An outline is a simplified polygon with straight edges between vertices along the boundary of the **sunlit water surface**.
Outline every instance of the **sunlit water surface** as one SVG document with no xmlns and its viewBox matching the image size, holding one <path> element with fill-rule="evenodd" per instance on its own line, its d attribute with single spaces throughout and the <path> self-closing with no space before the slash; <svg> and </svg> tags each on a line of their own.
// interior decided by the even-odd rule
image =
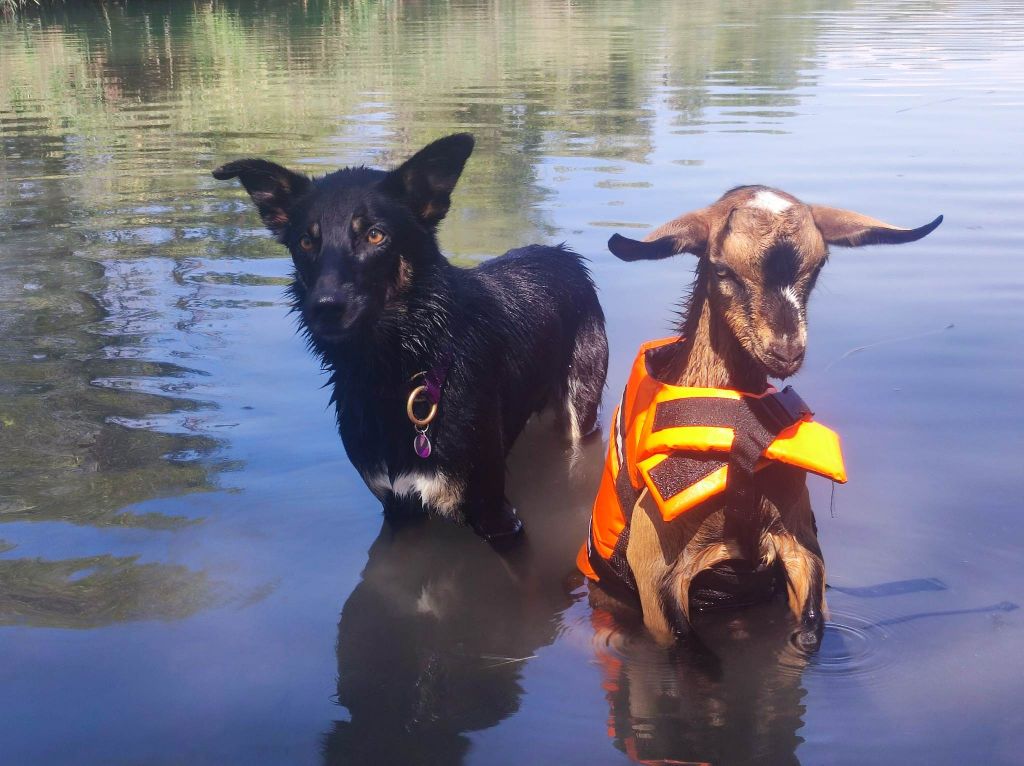
<svg viewBox="0 0 1024 766">
<path fill-rule="evenodd" d="M 1018 3 L 896 2 L 457 2 L 432 2 L 95 4 L 0 22 L 0 617 L 0 761 L 15 764 L 617 763 L 635 760 L 729 764 L 1020 763 L 1024 739 L 1024 567 L 1024 409 L 1024 191 L 1024 16 Z M 835 252 L 811 304 L 809 358 L 795 383 L 821 419 L 842 434 L 851 482 L 842 488 L 812 479 L 833 615 L 820 653 L 807 664 L 788 649 L 786 614 L 775 606 L 705 617 L 700 628 L 716 655 L 664 651 L 589 607 L 571 558 L 584 533 L 603 448 L 595 443 L 575 472 L 543 426 L 528 432 L 511 462 L 511 494 L 531 529 L 526 545 L 502 559 L 463 529 L 437 524 L 394 533 L 343 454 L 316 362 L 305 351 L 282 293 L 291 269 L 236 185 L 214 182 L 208 170 L 227 159 L 261 155 L 312 173 L 356 162 L 388 166 L 434 137 L 462 129 L 479 140 L 440 236 L 448 254 L 467 264 L 528 242 L 567 242 L 590 258 L 607 314 L 612 353 L 605 421 L 639 342 L 668 333 L 694 267 L 688 258 L 623 265 L 603 245 L 613 231 L 637 234 L 740 183 L 762 183 L 912 227 L 945 213 L 941 229 L 916 245 Z"/>
</svg>

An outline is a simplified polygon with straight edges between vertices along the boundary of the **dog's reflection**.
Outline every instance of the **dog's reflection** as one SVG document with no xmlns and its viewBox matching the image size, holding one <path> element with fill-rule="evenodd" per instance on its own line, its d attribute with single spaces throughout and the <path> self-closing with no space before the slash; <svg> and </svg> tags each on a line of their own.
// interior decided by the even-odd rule
<svg viewBox="0 0 1024 766">
<path fill-rule="evenodd" d="M 526 523 L 526 537 L 508 551 L 498 552 L 464 529 L 441 520 L 394 525 L 386 521 L 371 549 L 361 581 L 343 607 L 338 628 L 338 703 L 348 709 L 350 720 L 337 722 L 324 741 L 327 764 L 460 764 L 470 744 L 466 733 L 493 726 L 517 710 L 521 694 L 520 675 L 526 663 L 555 637 L 559 615 L 572 601 L 567 583 L 573 568 L 575 549 L 585 528 L 601 455 L 600 438 L 588 443 L 573 481 L 566 480 L 566 456 L 546 439 L 532 437 L 527 431 L 511 458 L 512 472 L 530 479 L 518 481 L 515 500 Z"/>
<path fill-rule="evenodd" d="M 710 611 L 694 616 L 694 627 L 714 653 L 696 644 L 659 645 L 646 634 L 637 616 L 597 608 L 592 615 L 609 711 L 608 731 L 616 746 L 638 764 L 765 764 L 772 766 L 800 763 L 795 755 L 804 711 L 801 675 L 805 661 L 789 641 L 793 629 L 784 604 L 769 603 L 738 610 Z"/>
</svg>

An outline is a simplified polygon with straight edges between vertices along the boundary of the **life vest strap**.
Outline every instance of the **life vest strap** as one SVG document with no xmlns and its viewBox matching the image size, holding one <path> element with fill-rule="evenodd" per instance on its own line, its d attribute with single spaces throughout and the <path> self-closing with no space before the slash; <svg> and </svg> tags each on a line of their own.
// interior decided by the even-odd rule
<svg viewBox="0 0 1024 766">
<path fill-rule="evenodd" d="M 757 498 L 753 490 L 753 477 L 757 464 L 765 450 L 783 430 L 813 414 L 790 385 L 781 391 L 758 397 L 745 397 L 739 402 L 744 405 L 738 410 L 734 427 L 734 440 L 729 456 L 729 464 L 727 490 L 732 496 L 734 504 L 748 513 L 754 513 Z"/>
<path fill-rule="evenodd" d="M 656 404 L 651 430 L 652 435 L 671 429 L 692 427 L 726 429 L 731 430 L 731 447 L 722 461 L 709 456 L 699 460 L 685 454 L 675 453 L 669 455 L 648 472 L 661 498 L 667 499 L 696 484 L 728 465 L 726 490 L 731 496 L 731 505 L 750 512 L 754 502 L 753 483 L 754 473 L 765 450 L 781 432 L 813 414 L 791 386 L 782 391 L 758 396 L 744 395 L 738 398 L 706 397 L 701 396 L 671 399 Z"/>
<path fill-rule="evenodd" d="M 734 428 L 738 425 L 746 425 L 752 415 L 758 425 L 777 434 L 798 421 L 810 418 L 814 414 L 790 385 L 781 391 L 773 391 L 760 396 L 744 395 L 739 398 L 730 398 L 703 396 L 670 399 L 657 403 L 652 428 L 654 432 L 676 427 L 707 427 Z"/>
</svg>

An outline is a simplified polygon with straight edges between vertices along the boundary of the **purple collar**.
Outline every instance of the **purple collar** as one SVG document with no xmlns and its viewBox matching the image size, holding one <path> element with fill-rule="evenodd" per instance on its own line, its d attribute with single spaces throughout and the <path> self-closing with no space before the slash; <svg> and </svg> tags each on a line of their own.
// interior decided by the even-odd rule
<svg viewBox="0 0 1024 766">
<path fill-rule="evenodd" d="M 428 371 L 424 374 L 423 383 L 425 387 L 424 393 L 427 401 L 433 404 L 439 404 L 443 387 L 451 365 L 452 357 L 450 349 L 446 349 L 437 363 Z"/>
</svg>

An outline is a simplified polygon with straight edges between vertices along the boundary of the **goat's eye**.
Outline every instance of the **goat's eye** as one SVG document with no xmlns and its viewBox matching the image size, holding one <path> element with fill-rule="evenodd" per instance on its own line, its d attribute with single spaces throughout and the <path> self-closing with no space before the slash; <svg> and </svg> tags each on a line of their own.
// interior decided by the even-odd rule
<svg viewBox="0 0 1024 766">
<path fill-rule="evenodd" d="M 735 275 L 733 271 L 727 267 L 719 264 L 720 265 L 715 265 L 714 269 L 716 276 L 720 279 L 735 279 Z"/>
<path fill-rule="evenodd" d="M 383 231 L 375 227 L 371 227 L 367 233 L 366 239 L 369 244 L 375 246 L 380 245 L 387 238 Z"/>
<path fill-rule="evenodd" d="M 313 251 L 315 248 L 315 243 L 312 237 L 308 234 L 303 234 L 299 240 L 299 246 L 303 251 L 308 253 Z"/>
</svg>

